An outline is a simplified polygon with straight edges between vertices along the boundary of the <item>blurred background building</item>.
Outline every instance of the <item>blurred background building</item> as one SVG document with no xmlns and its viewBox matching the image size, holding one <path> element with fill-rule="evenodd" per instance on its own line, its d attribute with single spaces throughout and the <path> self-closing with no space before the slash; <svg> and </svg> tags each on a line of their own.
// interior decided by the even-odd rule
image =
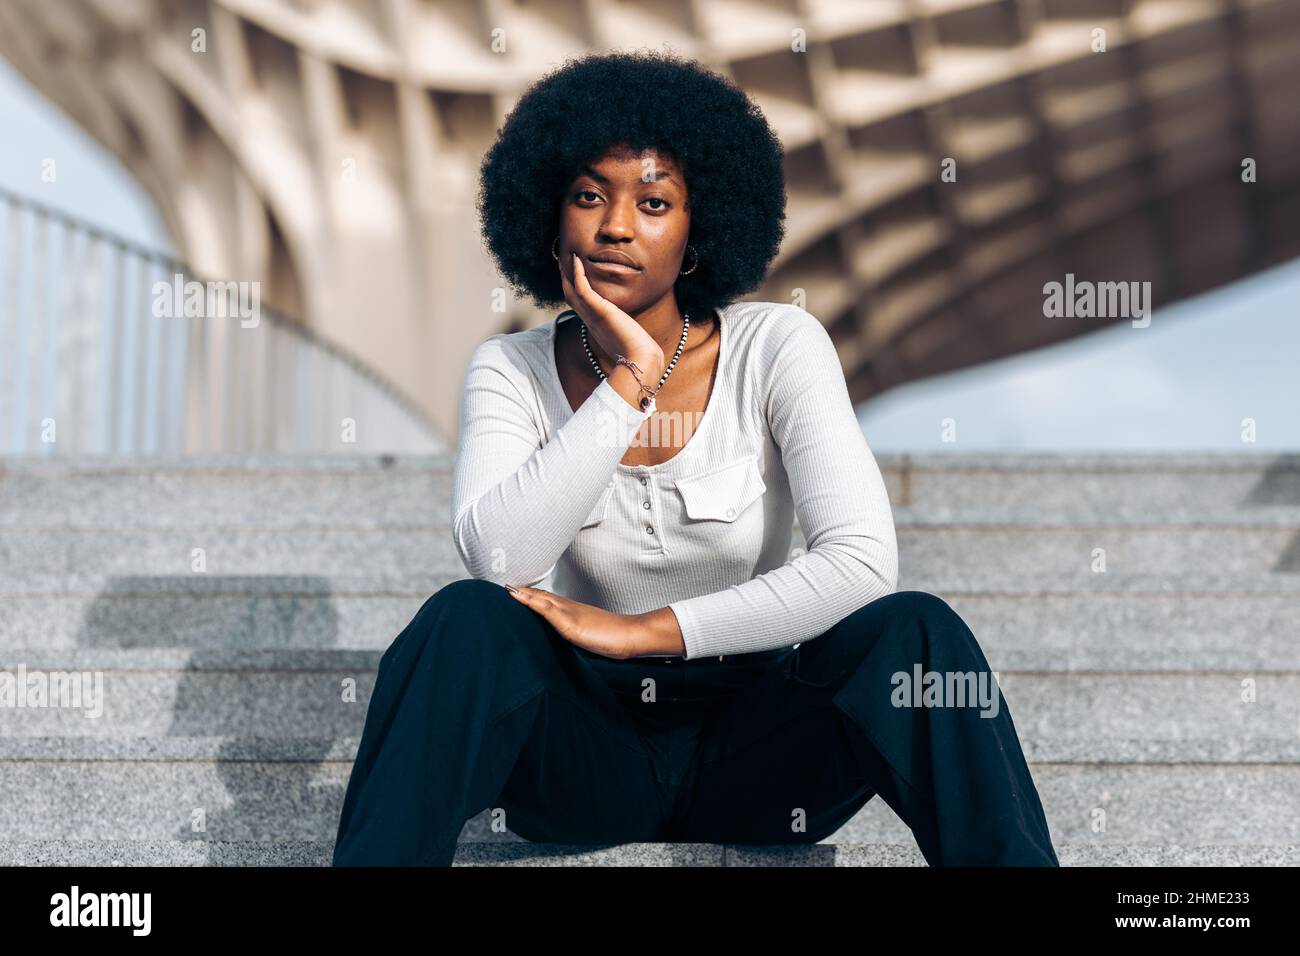
<svg viewBox="0 0 1300 956">
<path fill-rule="evenodd" d="M 1293 0 L 564 0 L 490 3 L 408 0 L 15 0 L 0 7 L 0 54 L 120 161 L 154 201 L 177 261 L 198 277 L 259 283 L 268 334 L 227 336 L 211 322 L 143 323 L 105 374 L 100 389 L 154 422 L 145 406 L 186 410 L 189 447 L 276 447 L 288 434 L 221 399 L 235 381 L 256 408 L 305 392 L 337 424 L 326 398 L 352 382 L 394 421 L 386 439 L 397 448 L 442 446 L 454 439 L 457 394 L 466 357 L 484 336 L 551 318 L 507 297 L 481 245 L 473 210 L 478 162 L 520 90 L 564 57 L 591 48 L 667 45 L 733 77 L 763 109 L 787 148 L 788 236 L 758 299 L 800 302 L 831 329 L 855 400 L 864 401 L 897 386 L 1103 330 L 1106 319 L 1044 317 L 1042 285 L 1050 280 L 1147 281 L 1162 325 L 1170 304 L 1291 259 L 1300 251 L 1300 4 Z M 68 158 L 36 147 L 7 196 L 8 271 L 32 287 L 8 289 L 32 356 L 50 348 L 88 384 L 102 330 L 140 317 L 131 297 L 173 264 L 85 226 L 83 204 L 62 202 Z M 157 400 L 118 376 L 158 379 L 165 355 L 189 362 Z M 8 369 L 8 394 L 37 394 L 39 373 Z M 300 386 L 271 391 L 301 344 Z M 59 310 L 62 332 L 29 316 L 38 309 Z M 290 429 L 328 446 L 331 427 Z M 115 317 L 103 292 L 125 286 Z M 34 400 L 19 431 L 38 428 Z M 42 299 L 42 269 L 58 276 Z M 365 409 L 371 438 L 378 413 Z"/>
</svg>

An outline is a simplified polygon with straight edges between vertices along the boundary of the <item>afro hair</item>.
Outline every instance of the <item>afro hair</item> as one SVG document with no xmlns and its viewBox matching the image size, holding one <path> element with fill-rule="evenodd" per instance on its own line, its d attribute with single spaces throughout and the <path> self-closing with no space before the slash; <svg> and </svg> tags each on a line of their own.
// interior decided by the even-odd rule
<svg viewBox="0 0 1300 956">
<path fill-rule="evenodd" d="M 481 165 L 477 209 L 488 252 L 516 292 L 531 297 L 539 309 L 566 303 L 552 251 L 566 190 L 585 163 L 594 163 L 615 146 L 660 150 L 675 161 L 685 176 L 691 221 L 689 240 L 700 266 L 675 283 L 678 307 L 691 314 L 709 314 L 759 286 L 784 237 L 785 193 L 782 145 L 760 110 L 737 85 L 696 62 L 658 51 L 592 53 L 569 61 L 530 85 L 510 112 Z"/>
</svg>

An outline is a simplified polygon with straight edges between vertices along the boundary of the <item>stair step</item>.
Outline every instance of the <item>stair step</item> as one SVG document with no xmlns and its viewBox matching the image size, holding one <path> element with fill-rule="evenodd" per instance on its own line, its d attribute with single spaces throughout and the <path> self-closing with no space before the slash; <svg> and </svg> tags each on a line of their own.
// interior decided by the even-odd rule
<svg viewBox="0 0 1300 956">
<path fill-rule="evenodd" d="M 354 738 L 9 738 L 0 738 L 0 840 L 192 840 L 196 810 L 203 811 L 207 839 L 238 841 L 332 840 L 358 739 Z M 1021 736 L 1056 841 L 1178 844 L 1234 842 L 1272 845 L 1300 843 L 1300 754 L 1293 740 L 1089 741 Z M 874 797 L 835 835 L 837 843 L 907 842 L 911 833 L 882 800 Z M 492 834 L 487 809 L 465 823 L 464 836 L 473 840 L 514 834 Z"/>
<path fill-rule="evenodd" d="M 136 763 L 145 766 L 167 762 L 222 765 L 245 764 L 351 764 L 359 746 L 359 734 L 334 737 L 311 736 L 175 735 L 159 736 L 44 736 L 0 735 L 0 762 L 14 767 L 25 763 L 114 764 Z M 1026 759 L 1032 764 L 1179 766 L 1193 763 L 1223 766 L 1273 764 L 1300 775 L 1300 740 L 1285 736 L 1123 737 L 1084 735 L 1037 735 L 1017 726 Z"/>
<path fill-rule="evenodd" d="M 960 579 L 974 568 L 995 568 L 1004 583 L 1058 574 L 1065 578 L 1084 575 L 1103 576 L 1093 570 L 1098 549 L 1104 552 L 1106 575 L 1198 575 L 1211 568 L 1218 574 L 1234 576 L 1292 574 L 1300 577 L 1300 524 L 1272 527 L 1203 526 L 1142 528 L 1096 525 L 1067 528 L 1035 527 L 1014 528 L 938 525 L 911 527 L 898 522 L 897 527 L 900 567 L 921 568 L 932 578 Z"/>
<path fill-rule="evenodd" d="M 1247 451 L 1222 453 L 972 454 L 877 455 L 896 507 L 922 510 L 935 521 L 959 520 L 969 511 L 1013 521 L 1026 514 L 1049 515 L 1061 522 L 1087 521 L 1096 516 L 1117 523 L 1143 524 L 1153 520 L 1215 522 L 1223 515 L 1276 512 L 1291 520 L 1300 503 L 1300 455 Z"/>
<path fill-rule="evenodd" d="M 1300 575 L 1236 576 L 1130 576 L 1098 574 L 1018 580 L 999 586 L 970 576 L 928 579 L 905 568 L 899 588 L 931 591 L 945 598 L 969 625 L 992 663 L 1006 670 L 1094 669 L 1099 670 L 1300 670 L 1300 642 L 1295 642 L 1295 621 L 1300 619 Z M 383 652 L 430 597 L 454 578 L 408 573 L 376 577 L 198 576 L 117 578 L 103 594 L 71 574 L 63 591 L 0 594 L 0 646 L 9 660 L 34 651 L 161 649 L 207 654 L 223 650 L 340 648 Z"/>
<path fill-rule="evenodd" d="M 199 523 L 224 527 L 381 526 L 390 527 L 450 520 L 452 461 L 446 455 L 397 457 L 365 456 L 177 459 L 146 463 L 91 458 L 54 461 L 7 459 L 0 463 L 0 527 L 58 528 L 69 527 L 113 529 L 125 523 L 142 528 L 186 527 Z"/>
<path fill-rule="evenodd" d="M 56 460 L 9 458 L 0 464 L 0 526 L 114 528 L 129 514 L 135 527 L 186 526 L 200 513 L 208 524 L 281 527 L 334 525 L 345 514 L 349 525 L 400 525 L 446 521 L 454 456 L 438 455 L 274 456 L 217 456 L 143 462 L 112 458 L 80 457 Z M 989 519 L 1016 521 L 1027 515 L 1051 515 L 1054 521 L 1148 522 L 1155 519 L 1208 523 L 1275 513 L 1294 523 L 1300 510 L 1300 455 L 1245 451 L 1183 454 L 882 454 L 875 456 L 895 508 L 947 522 L 976 511 Z"/>
<path fill-rule="evenodd" d="M 0 649 L 0 672 L 70 674 L 78 692 L 57 705 L 5 709 L 1 742 L 29 738 L 133 738 L 236 737 L 297 738 L 309 727 L 314 738 L 360 736 L 380 656 L 378 651 L 303 650 L 191 653 L 172 650 L 111 651 L 90 648 L 65 651 L 38 651 L 28 656 Z M 1242 747 L 1233 741 L 1284 740 L 1298 735 L 1294 701 L 1300 698 L 1300 671 L 1144 672 L 1065 670 L 1059 661 L 1047 661 L 1044 670 L 1017 671 L 999 666 L 998 654 L 986 651 L 1021 736 L 1057 740 L 1213 740 L 1222 748 Z M 344 681 L 355 681 L 355 700 L 344 699 Z M 1248 685 L 1255 699 L 1242 700 Z"/>
<path fill-rule="evenodd" d="M 937 590 L 972 629 L 991 663 L 1008 670 L 1215 672 L 1292 671 L 1300 669 L 1300 642 L 1295 641 L 1295 621 L 1300 619 L 1300 603 L 1285 576 L 1267 582 L 1280 588 L 1273 592 L 1237 590 L 1227 581 L 1217 591 L 1204 584 L 1200 593 L 1175 587 L 1163 592 L 1156 589 L 1126 591 L 1123 579 L 1092 582 L 1113 585 L 1113 591 L 1004 593 L 947 587 Z"/>
<path fill-rule="evenodd" d="M 632 843 L 611 847 L 579 847 L 551 844 L 462 843 L 458 845 L 453 866 L 836 866 L 869 867 L 923 866 L 927 865 L 914 843 L 864 845 L 826 842 L 806 846 L 766 847 L 689 844 Z M 309 841 L 282 843 L 185 840 L 155 841 L 76 840 L 72 841 L 0 841 L 0 866 L 331 866 L 333 843 Z M 1061 866 L 1300 866 L 1300 845 L 1103 845 L 1085 844 L 1056 844 Z"/>
<path fill-rule="evenodd" d="M 400 576 L 412 567 L 453 578 L 466 575 L 447 526 L 414 525 L 376 530 L 359 527 L 249 529 L 211 527 L 86 529 L 0 528 L 0 592 L 58 591 L 73 577 L 84 588 L 109 591 L 118 580 L 153 577 L 344 576 L 363 568 L 368 575 Z M 1300 515 L 1291 523 L 1127 527 L 1092 524 L 1082 526 L 911 523 L 896 520 L 901 568 L 923 568 L 928 576 L 960 578 L 975 568 L 995 568 L 1003 583 L 1029 577 L 1093 575 L 1095 548 L 1105 551 L 1107 573 L 1115 575 L 1197 575 L 1212 567 L 1218 575 L 1300 574 Z M 194 549 L 202 549 L 204 572 L 193 571 Z M 807 546 L 802 536 L 795 536 L 791 548 Z"/>
<path fill-rule="evenodd" d="M 402 594 L 427 596 L 459 577 L 469 577 L 462 567 L 456 577 L 435 568 L 422 570 L 391 570 L 328 574 L 226 574 L 189 572 L 165 575 L 136 574 L 116 575 L 72 568 L 39 586 L 11 588 L 0 592 L 6 601 L 15 596 L 72 594 L 152 596 L 189 595 L 293 596 Z M 931 572 L 927 569 L 903 569 L 898 588 L 922 588 L 935 591 L 1029 595 L 1042 594 L 1225 594 L 1300 594 L 1300 573 L 1237 574 L 1212 570 L 1185 573 L 1051 572 L 1023 575 L 1003 575 L 999 570 L 983 567 L 959 573 Z"/>
</svg>

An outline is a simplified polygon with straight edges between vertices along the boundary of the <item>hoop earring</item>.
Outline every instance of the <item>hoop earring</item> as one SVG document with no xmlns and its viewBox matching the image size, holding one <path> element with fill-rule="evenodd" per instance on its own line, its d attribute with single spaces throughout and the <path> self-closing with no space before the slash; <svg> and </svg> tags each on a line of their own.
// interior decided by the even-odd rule
<svg viewBox="0 0 1300 956">
<path fill-rule="evenodd" d="M 552 255 L 558 262 L 558 251 L 556 248 L 560 237 L 558 233 L 553 242 L 552 247 Z"/>
<path fill-rule="evenodd" d="M 689 270 L 679 273 L 680 276 L 688 275 L 695 271 L 699 263 L 699 259 L 698 252 L 695 252 L 695 261 Z M 688 251 L 693 251 L 693 246 L 688 245 Z"/>
</svg>

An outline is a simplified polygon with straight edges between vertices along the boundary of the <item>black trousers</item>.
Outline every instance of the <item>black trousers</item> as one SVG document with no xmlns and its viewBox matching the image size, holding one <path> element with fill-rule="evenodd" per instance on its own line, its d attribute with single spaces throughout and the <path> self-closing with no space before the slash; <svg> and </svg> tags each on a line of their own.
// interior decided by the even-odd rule
<svg viewBox="0 0 1300 956">
<path fill-rule="evenodd" d="M 1059 866 L 1043 809 L 1008 710 L 974 635 L 947 602 L 924 591 L 898 591 L 862 606 L 819 637 L 777 651 L 704 659 L 649 657 L 615 660 L 580 649 L 496 583 L 462 578 L 431 596 L 382 657 L 339 821 L 333 865 L 448 866 L 465 821 L 490 807 L 504 810 L 507 829 L 530 841 L 585 845 L 637 842 L 702 842 L 759 845 L 816 843 L 835 833 L 877 793 L 908 826 L 929 865 Z M 994 705 L 970 692 L 977 678 L 996 695 Z"/>
</svg>

